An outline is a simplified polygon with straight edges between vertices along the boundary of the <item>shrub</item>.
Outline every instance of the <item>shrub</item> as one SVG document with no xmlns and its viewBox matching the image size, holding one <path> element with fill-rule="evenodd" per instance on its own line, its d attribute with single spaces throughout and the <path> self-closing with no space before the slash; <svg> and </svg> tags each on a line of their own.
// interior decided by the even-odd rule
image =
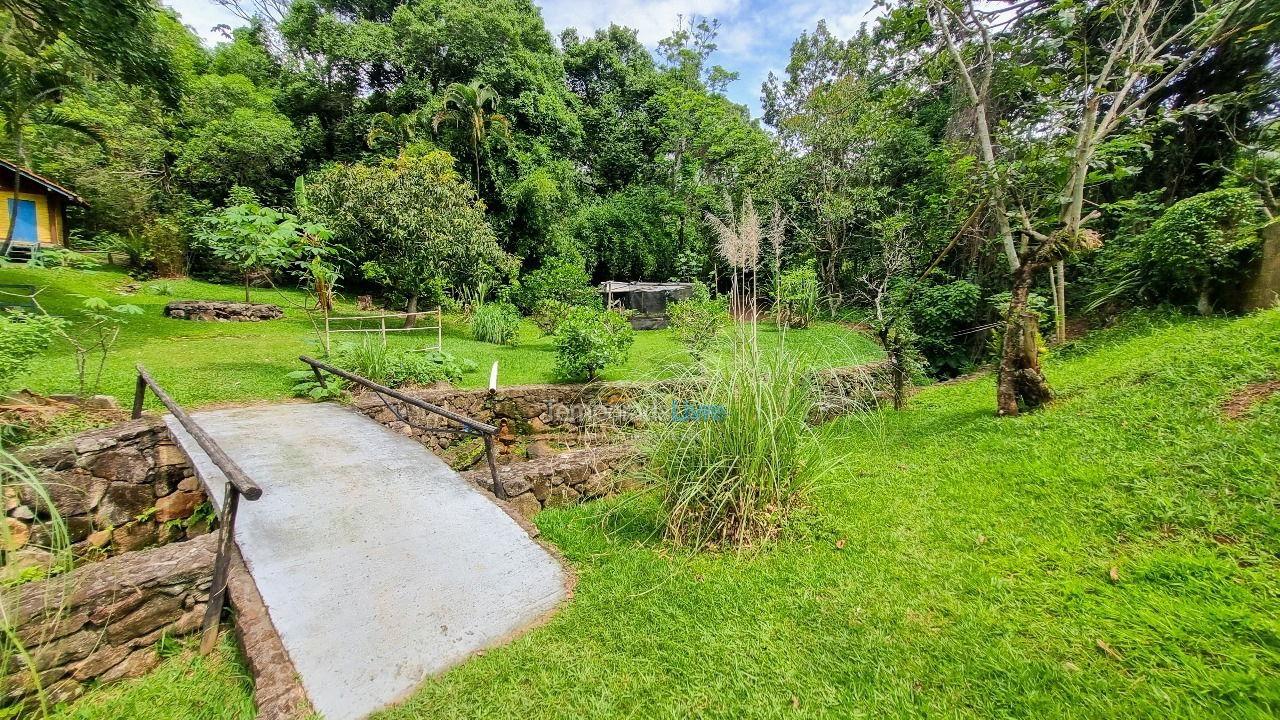
<svg viewBox="0 0 1280 720">
<path fill-rule="evenodd" d="M 577 308 L 560 322 L 554 340 L 557 355 L 556 366 L 557 372 L 566 379 L 579 379 L 585 377 L 589 381 L 596 381 L 599 371 L 608 366 L 624 364 L 634 339 L 634 331 L 626 317 L 618 313 L 587 308 Z"/>
<path fill-rule="evenodd" d="M 1256 231 L 1260 224 L 1261 214 L 1254 191 L 1243 188 L 1224 188 L 1207 192 L 1179 201 L 1163 213 L 1139 240 L 1139 259 L 1147 274 L 1169 290 L 1196 293 L 1200 312 L 1207 313 L 1211 308 L 1211 296 L 1214 286 L 1231 282 L 1247 260 L 1249 250 L 1257 246 L 1259 240 Z"/>
<path fill-rule="evenodd" d="M 804 265 L 784 271 L 778 279 L 775 291 L 775 310 L 779 324 L 798 329 L 808 327 L 816 317 L 819 304 L 819 284 L 816 272 L 811 265 Z"/>
<path fill-rule="evenodd" d="M 456 382 L 460 381 L 464 373 L 474 371 L 477 365 L 469 360 L 457 358 L 450 354 L 438 351 L 420 351 L 390 348 L 383 345 L 378 338 L 367 337 L 357 343 L 341 343 L 335 347 L 332 356 L 334 365 L 377 382 L 391 386 L 410 384 L 426 385 L 441 380 Z M 294 391 L 305 395 L 308 389 L 300 387 L 308 381 L 308 375 L 290 373 L 290 378 L 299 382 Z"/>
<path fill-rule="evenodd" d="M 973 353 L 964 343 L 973 338 L 973 334 L 961 334 L 972 326 L 981 302 L 981 287 L 964 280 L 924 286 L 911 297 L 908 312 L 912 331 L 916 334 L 916 346 L 927 360 L 930 373 L 936 376 L 949 376 L 957 374 L 970 365 Z"/>
<path fill-rule="evenodd" d="M 538 302 L 532 315 L 532 320 L 545 335 L 554 335 L 560 324 L 573 310 L 573 306 L 561 301 L 550 299 L 545 299 Z"/>
<path fill-rule="evenodd" d="M 821 457 L 811 420 L 818 411 L 821 394 L 816 382 L 797 363 L 781 354 L 767 359 L 752 351 L 740 351 L 712 363 L 705 373 L 675 383 L 674 389 L 652 398 L 651 413 L 665 413 L 670 421 L 648 422 L 641 445 L 646 456 L 644 472 L 660 494 L 666 537 L 673 542 L 699 547 L 714 545 L 742 546 L 774 536 L 800 495 L 815 482 L 821 468 L 837 465 L 830 457 Z M 684 407 L 714 408 L 710 416 L 688 421 Z"/>
<path fill-rule="evenodd" d="M 541 302 L 548 299 L 572 306 L 601 308 L 602 302 L 582 263 L 569 258 L 551 258 L 541 267 L 525 275 L 521 280 L 520 287 L 514 294 L 513 300 L 523 312 L 533 314 Z"/>
<path fill-rule="evenodd" d="M 124 255 L 127 269 L 136 274 L 147 274 L 153 271 L 154 254 L 146 237 L 131 230 L 127 234 L 105 233 L 99 236 L 99 246 L 102 250 L 112 254 Z"/>
<path fill-rule="evenodd" d="M 514 305 L 504 302 L 482 304 L 474 308 L 471 317 L 472 334 L 475 340 L 497 344 L 512 343 L 518 330 L 520 322 L 520 313 Z"/>
<path fill-rule="evenodd" d="M 720 332 L 731 323 L 725 298 L 712 299 L 706 286 L 699 282 L 694 284 L 693 296 L 685 300 L 674 303 L 668 307 L 668 316 L 671 330 L 677 339 L 687 350 L 694 359 L 700 361 L 717 341 Z"/>
<path fill-rule="evenodd" d="M 65 322 L 60 319 L 45 315 L 28 315 L 16 313 L 0 313 L 0 391 L 8 390 L 12 382 L 24 371 L 30 359 L 48 347 L 57 330 Z"/>
<path fill-rule="evenodd" d="M 58 267 L 82 270 L 91 270 L 99 267 L 99 263 L 90 257 L 68 249 L 52 247 L 41 250 L 38 254 L 36 264 L 45 267 Z"/>
</svg>

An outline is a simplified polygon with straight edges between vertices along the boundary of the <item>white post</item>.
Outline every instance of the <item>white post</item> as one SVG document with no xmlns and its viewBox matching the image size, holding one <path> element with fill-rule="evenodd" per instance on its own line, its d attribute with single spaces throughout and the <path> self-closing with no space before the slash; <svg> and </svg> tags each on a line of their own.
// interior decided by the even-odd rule
<svg viewBox="0 0 1280 720">
<path fill-rule="evenodd" d="M 496 391 L 497 386 L 498 370 L 499 362 L 494 360 L 491 370 L 489 384 L 489 390 L 492 392 Z"/>
<path fill-rule="evenodd" d="M 379 316 L 380 322 L 380 329 L 382 344 L 385 348 L 387 344 L 386 329 L 385 313 Z"/>
<path fill-rule="evenodd" d="M 326 308 L 323 314 L 324 318 L 324 349 L 326 356 L 330 354 L 330 347 L 331 343 L 330 334 L 330 324 L 329 313 Z"/>
<path fill-rule="evenodd" d="M 436 348 L 438 351 L 442 351 L 442 315 L 441 308 L 438 306 L 436 310 L 437 320 L 437 344 Z"/>
</svg>

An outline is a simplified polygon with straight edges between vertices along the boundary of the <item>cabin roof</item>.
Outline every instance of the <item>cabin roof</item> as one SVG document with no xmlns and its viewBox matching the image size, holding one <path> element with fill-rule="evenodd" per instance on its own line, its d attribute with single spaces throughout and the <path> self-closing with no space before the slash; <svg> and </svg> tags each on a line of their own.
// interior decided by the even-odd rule
<svg viewBox="0 0 1280 720">
<path fill-rule="evenodd" d="M 63 197 L 70 202 L 85 207 L 90 206 L 83 198 L 54 182 L 3 158 L 0 158 L 0 167 L 14 173 L 20 173 L 24 179 L 33 181 L 50 191 Z"/>
</svg>

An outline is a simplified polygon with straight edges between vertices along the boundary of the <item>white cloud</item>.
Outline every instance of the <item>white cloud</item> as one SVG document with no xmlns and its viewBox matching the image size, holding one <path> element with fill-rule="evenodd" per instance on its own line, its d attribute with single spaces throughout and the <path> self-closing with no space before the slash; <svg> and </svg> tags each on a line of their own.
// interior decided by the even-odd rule
<svg viewBox="0 0 1280 720">
<path fill-rule="evenodd" d="M 184 23 L 194 29 L 205 43 L 212 44 L 223 39 L 220 34 L 213 32 L 212 28 L 222 23 L 234 28 L 245 23 L 224 7 L 215 4 L 209 0 L 162 0 L 162 4 L 176 10 Z"/>
<path fill-rule="evenodd" d="M 675 28 L 679 17 L 695 15 L 723 18 L 735 14 L 742 4 L 742 0 L 615 0 L 534 0 L 540 7 L 549 30 L 556 35 L 566 27 L 575 27 L 585 34 L 612 24 L 623 25 L 637 30 L 639 41 L 652 47 Z"/>
</svg>

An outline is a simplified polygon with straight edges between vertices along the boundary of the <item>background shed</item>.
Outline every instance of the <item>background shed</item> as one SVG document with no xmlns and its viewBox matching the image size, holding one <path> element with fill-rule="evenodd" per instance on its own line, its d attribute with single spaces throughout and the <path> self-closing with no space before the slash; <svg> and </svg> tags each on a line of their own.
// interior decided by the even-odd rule
<svg viewBox="0 0 1280 720">
<path fill-rule="evenodd" d="M 617 307 L 634 311 L 630 318 L 630 323 L 634 329 L 662 329 L 668 326 L 667 303 L 692 297 L 692 283 L 664 282 L 626 282 L 608 281 L 601 284 L 599 291 L 604 297 L 608 307 Z"/>
</svg>

